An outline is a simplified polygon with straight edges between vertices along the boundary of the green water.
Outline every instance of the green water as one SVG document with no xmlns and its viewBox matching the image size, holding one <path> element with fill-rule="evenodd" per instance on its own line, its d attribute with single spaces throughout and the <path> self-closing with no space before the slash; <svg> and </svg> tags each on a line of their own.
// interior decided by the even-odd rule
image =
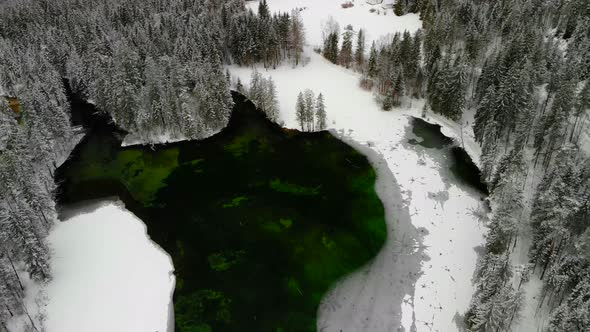
<svg viewBox="0 0 590 332">
<path fill-rule="evenodd" d="M 327 132 L 303 133 L 282 129 L 266 120 L 252 105 L 235 95 L 236 104 L 230 124 L 220 133 L 206 140 L 147 147 L 120 148 L 120 139 L 110 130 L 94 130 L 77 148 L 68 162 L 58 170 L 57 178 L 60 183 L 59 202 L 63 205 L 88 199 L 117 195 L 125 202 L 126 206 L 146 223 L 150 237 L 171 255 L 176 271 L 174 304 L 176 331 L 315 331 L 318 306 L 324 294 L 339 279 L 367 263 L 378 253 L 387 237 L 383 206 L 374 190 L 375 172 L 365 157 Z"/>
</svg>

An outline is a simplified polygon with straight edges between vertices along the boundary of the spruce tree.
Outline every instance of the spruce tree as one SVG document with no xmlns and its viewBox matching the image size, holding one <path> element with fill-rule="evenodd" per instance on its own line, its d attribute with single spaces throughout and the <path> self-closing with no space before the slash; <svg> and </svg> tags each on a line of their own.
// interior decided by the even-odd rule
<svg viewBox="0 0 590 332">
<path fill-rule="evenodd" d="M 295 62 L 295 65 L 298 65 L 301 59 L 303 53 L 303 49 L 305 42 L 305 32 L 304 27 L 299 14 L 299 10 L 293 10 L 291 14 L 291 20 L 289 40 L 289 45 L 291 54 Z"/>
<path fill-rule="evenodd" d="M 400 16 L 404 15 L 405 5 L 403 1 L 401 0 L 397 0 L 394 6 L 394 11 L 395 15 Z"/>
<path fill-rule="evenodd" d="M 369 61 L 368 59 L 367 73 L 370 78 L 375 78 L 377 75 L 378 70 L 377 65 L 377 52 L 375 44 L 375 42 L 373 42 L 371 47 Z"/>
<path fill-rule="evenodd" d="M 357 67 L 362 70 L 364 65 L 365 59 L 365 36 L 364 31 L 361 27 L 358 32 L 357 37 L 357 42 L 355 51 L 355 55 L 354 55 Z"/>
<path fill-rule="evenodd" d="M 298 122 L 300 125 L 301 131 L 305 131 L 307 122 L 306 111 L 306 107 L 303 94 L 304 93 L 300 92 L 299 93 L 297 97 L 296 108 L 296 118 Z"/>
<path fill-rule="evenodd" d="M 320 93 L 317 98 L 316 107 L 316 130 L 325 130 L 327 126 L 326 119 L 327 121 L 327 116 L 325 108 L 323 93 Z"/>
<path fill-rule="evenodd" d="M 265 98 L 265 107 L 266 107 L 265 111 L 269 119 L 274 122 L 277 122 L 278 118 L 279 106 L 278 104 L 276 88 L 274 82 L 270 76 L 266 81 Z"/>
<path fill-rule="evenodd" d="M 315 99 L 313 91 L 309 89 L 306 89 L 304 93 L 304 99 L 305 117 L 306 127 L 307 131 L 314 131 L 315 127 L 315 123 L 314 119 L 315 113 Z"/>
<path fill-rule="evenodd" d="M 326 59 L 333 63 L 337 63 L 338 59 L 338 47 L 339 37 L 337 32 L 332 32 L 330 33 L 329 33 L 324 44 L 323 55 Z"/>
<path fill-rule="evenodd" d="M 340 52 L 338 56 L 340 65 L 343 65 L 344 67 L 349 68 L 351 64 L 352 60 L 352 37 L 353 35 L 352 31 L 348 30 L 344 32 L 343 37 L 342 46 Z"/>
<path fill-rule="evenodd" d="M 244 88 L 242 83 L 239 77 L 237 79 L 236 87 L 236 91 L 242 94 L 244 94 Z"/>
<path fill-rule="evenodd" d="M 267 2 L 267 0 L 262 0 L 259 2 L 258 11 L 258 15 L 261 20 L 267 20 L 270 18 L 270 14 Z"/>
</svg>

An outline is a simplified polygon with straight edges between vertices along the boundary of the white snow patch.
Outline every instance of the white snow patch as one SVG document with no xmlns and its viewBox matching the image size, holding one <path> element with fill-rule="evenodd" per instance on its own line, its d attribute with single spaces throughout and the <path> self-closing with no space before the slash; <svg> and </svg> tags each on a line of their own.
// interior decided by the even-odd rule
<svg viewBox="0 0 590 332">
<path fill-rule="evenodd" d="M 166 133 L 158 135 L 149 138 L 148 140 L 139 138 L 132 134 L 126 135 L 121 144 L 122 147 L 126 147 L 130 146 L 141 145 L 164 144 L 178 142 L 187 140 L 187 138 L 181 135 L 173 135 L 170 133 Z"/>
<path fill-rule="evenodd" d="M 85 211 L 56 225 L 48 237 L 48 242 L 53 251 L 51 262 L 53 278 L 46 286 L 44 291 L 48 299 L 45 326 L 47 332 L 110 331 L 126 331 L 131 332 L 158 331 L 162 332 L 168 330 L 169 310 L 175 281 L 171 258 L 158 246 L 150 240 L 144 223 L 125 208 L 121 202 L 107 201 L 91 211 Z"/>
</svg>

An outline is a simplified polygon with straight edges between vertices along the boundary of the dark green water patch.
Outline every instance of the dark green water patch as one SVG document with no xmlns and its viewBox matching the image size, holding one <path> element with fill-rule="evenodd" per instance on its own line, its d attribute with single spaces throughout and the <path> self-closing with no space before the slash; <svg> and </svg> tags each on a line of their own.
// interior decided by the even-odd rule
<svg viewBox="0 0 590 332">
<path fill-rule="evenodd" d="M 229 124 L 222 132 L 206 140 L 140 147 L 120 147 L 120 136 L 108 130 L 92 130 L 55 175 L 60 184 L 58 198 L 61 205 L 115 195 L 120 196 L 128 208 L 146 223 L 150 237 L 172 256 L 177 281 L 174 297 L 175 323 L 177 331 L 315 331 L 318 305 L 326 291 L 340 278 L 366 264 L 378 253 L 387 236 L 383 205 L 374 191 L 375 173 L 365 157 L 327 132 L 305 133 L 283 129 L 269 121 L 241 96 L 234 95 L 235 107 Z"/>
<path fill-rule="evenodd" d="M 434 149 L 441 150 L 445 160 L 447 160 L 448 168 L 457 180 L 477 190 L 486 195 L 489 194 L 486 184 L 481 179 L 481 173 L 479 169 L 464 149 L 457 145 L 453 139 L 444 135 L 441 131 L 441 126 L 437 124 L 432 124 L 422 119 L 413 117 L 411 119 L 411 128 L 412 132 L 418 139 L 412 138 L 408 140 L 408 144 L 420 146 L 427 149 Z"/>
<path fill-rule="evenodd" d="M 407 141 L 413 145 L 419 145 L 426 148 L 432 148 L 441 149 L 452 144 L 453 144 L 453 140 L 450 138 L 442 134 L 440 125 L 434 124 L 429 123 L 419 118 L 412 117 L 411 121 L 412 129 L 412 133 L 421 140 L 418 140 L 413 138 Z"/>
<path fill-rule="evenodd" d="M 449 149 L 452 156 L 452 163 L 450 167 L 451 172 L 460 180 L 483 193 L 487 196 L 489 193 L 487 186 L 482 179 L 481 172 L 464 149 L 458 146 L 454 146 Z"/>
</svg>

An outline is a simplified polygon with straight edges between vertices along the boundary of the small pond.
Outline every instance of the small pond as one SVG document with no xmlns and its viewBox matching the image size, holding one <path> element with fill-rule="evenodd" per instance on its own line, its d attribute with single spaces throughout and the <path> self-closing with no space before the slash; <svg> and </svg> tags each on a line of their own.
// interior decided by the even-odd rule
<svg viewBox="0 0 590 332">
<path fill-rule="evenodd" d="M 417 145 L 429 149 L 438 149 L 443 151 L 448 161 L 449 169 L 454 177 L 461 183 L 475 189 L 486 196 L 489 194 L 486 184 L 481 180 L 481 172 L 464 149 L 457 145 L 453 139 L 446 136 L 441 132 L 441 126 L 436 124 L 432 124 L 420 118 L 412 117 L 411 122 L 411 128 L 412 132 L 418 139 L 412 138 L 408 140 L 409 145 Z"/>
<path fill-rule="evenodd" d="M 208 139 L 150 146 L 120 147 L 124 133 L 109 123 L 106 116 L 91 116 L 93 106 L 74 99 L 72 105 L 74 119 L 88 128 L 88 134 L 56 174 L 59 185 L 58 200 L 61 206 L 96 198 L 119 196 L 130 210 L 146 223 L 150 237 L 172 256 L 177 282 L 174 296 L 175 326 L 177 331 L 315 331 L 318 305 L 326 291 L 339 279 L 370 261 L 384 245 L 386 234 L 383 206 L 374 189 L 376 175 L 367 158 L 327 132 L 307 133 L 283 129 L 270 121 L 242 96 L 234 94 L 235 107 L 229 124 L 222 132 Z"/>
</svg>

